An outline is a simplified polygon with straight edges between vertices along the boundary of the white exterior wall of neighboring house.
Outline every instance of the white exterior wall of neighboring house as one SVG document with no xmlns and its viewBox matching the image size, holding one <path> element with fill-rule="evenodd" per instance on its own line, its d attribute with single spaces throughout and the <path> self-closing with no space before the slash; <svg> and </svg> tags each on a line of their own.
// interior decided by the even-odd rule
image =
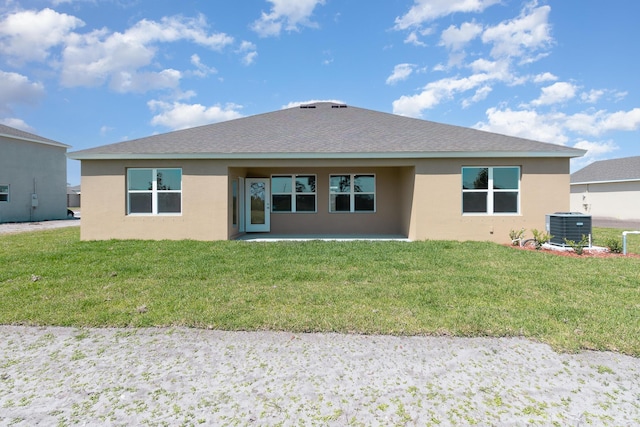
<svg viewBox="0 0 640 427">
<path fill-rule="evenodd" d="M 571 194 L 570 199 L 571 211 L 584 213 L 596 218 L 605 218 L 640 221 L 640 180 L 627 180 L 629 181 L 610 182 L 576 183 L 571 185 Z"/>
<path fill-rule="evenodd" d="M 18 222 L 62 219 L 66 218 L 67 211 L 66 202 L 66 154 L 67 146 L 62 144 L 37 142 L 5 135 L 0 135 L 0 222 Z"/>
<path fill-rule="evenodd" d="M 78 186 L 68 187 L 67 190 L 67 206 L 70 208 L 77 208 L 81 206 L 81 195 L 80 188 L 79 184 Z"/>
</svg>

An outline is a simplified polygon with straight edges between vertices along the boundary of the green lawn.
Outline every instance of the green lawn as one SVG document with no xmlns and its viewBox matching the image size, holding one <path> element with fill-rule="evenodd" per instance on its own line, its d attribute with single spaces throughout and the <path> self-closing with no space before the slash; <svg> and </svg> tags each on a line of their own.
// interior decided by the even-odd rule
<svg viewBox="0 0 640 427">
<path fill-rule="evenodd" d="M 535 251 L 522 251 L 492 243 L 440 241 L 412 242 L 292 242 L 264 243 L 231 241 L 213 242 L 177 241 L 120 241 L 80 242 L 78 227 L 0 236 L 0 324 L 84 326 L 181 326 L 235 330 L 335 331 L 353 333 L 412 334 L 467 336 L 522 336 L 548 343 L 565 352 L 583 349 L 612 350 L 640 357 L 640 258 L 621 257 L 605 259 L 563 257 Z M 610 230 L 594 229 L 595 243 Z M 640 239 L 633 239 L 631 251 L 640 254 Z"/>
</svg>

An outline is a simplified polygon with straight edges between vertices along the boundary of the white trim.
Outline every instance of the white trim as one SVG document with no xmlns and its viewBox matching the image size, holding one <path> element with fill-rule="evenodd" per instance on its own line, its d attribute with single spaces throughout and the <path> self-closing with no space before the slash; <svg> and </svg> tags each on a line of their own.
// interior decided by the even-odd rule
<svg viewBox="0 0 640 427">
<path fill-rule="evenodd" d="M 0 133 L 0 137 L 4 137 L 14 139 L 30 142 L 53 146 L 64 148 L 71 148 L 71 146 L 66 144 L 61 143 L 54 141 L 45 141 L 32 138 L 3 133 Z"/>
<path fill-rule="evenodd" d="M 522 200 L 521 187 L 522 169 L 520 166 L 499 165 L 497 166 L 462 166 L 460 175 L 461 179 L 464 179 L 463 169 L 468 168 L 488 168 L 488 184 L 487 189 L 464 189 L 464 182 L 462 182 L 461 199 L 461 212 L 462 216 L 521 216 L 521 198 Z M 494 189 L 493 186 L 494 169 L 512 169 L 514 168 L 518 169 L 518 189 Z M 517 192 L 517 212 L 494 212 L 494 197 L 491 197 L 496 193 L 508 193 L 511 192 Z M 464 193 L 487 193 L 487 212 L 464 212 Z"/>
<path fill-rule="evenodd" d="M 270 232 L 270 218 L 271 210 L 270 206 L 271 202 L 270 185 L 270 178 L 246 178 L 245 181 L 245 227 L 246 232 Z M 251 221 L 251 194 L 249 190 L 252 183 L 264 183 L 264 224 L 253 224 Z"/>
<path fill-rule="evenodd" d="M 138 167 L 126 168 L 126 194 L 127 216 L 181 216 L 183 211 L 182 184 L 182 168 L 168 167 L 152 168 Z M 133 170 L 150 170 L 152 174 L 152 190 L 129 190 L 129 171 Z M 159 190 L 157 187 L 157 178 L 158 170 L 171 170 L 180 170 L 180 190 Z M 180 212 L 158 212 L 158 194 L 173 193 L 180 194 Z M 130 199 L 130 194 L 151 194 L 152 210 L 151 212 L 131 212 Z"/>
<path fill-rule="evenodd" d="M 288 174 L 284 173 L 280 174 L 276 173 L 270 175 L 271 182 L 273 185 L 273 178 L 275 177 L 279 178 L 290 177 L 292 181 L 292 189 L 290 193 L 282 192 L 278 192 L 274 191 L 274 186 L 271 184 L 271 210 L 273 214 L 317 214 L 317 187 L 318 183 L 317 174 L 304 173 L 294 174 L 292 173 Z M 313 176 L 315 180 L 316 191 L 312 192 L 305 192 L 297 193 L 296 180 L 299 177 L 308 177 Z M 291 196 L 291 211 L 277 211 L 274 209 L 273 198 L 274 195 L 287 195 Z M 314 195 L 314 211 L 299 211 L 297 208 L 297 195 Z"/>
<path fill-rule="evenodd" d="M 612 180 L 594 181 L 571 182 L 570 185 L 578 185 L 597 184 L 605 184 L 614 183 L 635 182 L 640 182 L 640 178 L 633 178 L 629 179 Z"/>
<path fill-rule="evenodd" d="M 332 214 L 357 213 L 377 213 L 377 177 L 375 173 L 368 173 L 364 172 L 362 173 L 339 173 L 329 174 L 329 213 Z M 372 176 L 374 180 L 374 188 L 373 192 L 355 192 L 355 176 Z M 335 176 L 350 176 L 350 185 L 349 192 L 332 192 L 331 187 L 331 178 Z M 373 210 L 355 210 L 355 203 L 356 195 L 360 194 L 373 194 L 373 201 L 374 203 Z M 350 209 L 349 211 L 343 211 L 331 210 L 332 204 L 331 195 L 349 195 Z"/>
<path fill-rule="evenodd" d="M 128 153 L 100 153 L 96 154 L 68 153 L 66 157 L 76 160 L 138 160 L 149 159 L 153 160 L 172 159 L 207 159 L 230 160 L 252 160 L 275 159 L 280 160 L 293 159 L 297 160 L 308 159 L 318 160 L 325 159 L 410 159 L 433 158 L 552 158 L 571 158 L 583 156 L 585 152 L 581 154 L 554 152 L 518 152 L 486 151 L 416 152 L 360 152 L 338 153 L 293 153 L 289 152 L 277 153 L 146 153 L 142 154 Z"/>
</svg>

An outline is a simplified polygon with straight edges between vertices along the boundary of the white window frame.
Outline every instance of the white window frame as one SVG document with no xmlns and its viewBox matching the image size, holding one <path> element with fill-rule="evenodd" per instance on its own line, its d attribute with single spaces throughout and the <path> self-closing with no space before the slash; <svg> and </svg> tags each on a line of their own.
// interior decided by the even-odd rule
<svg viewBox="0 0 640 427">
<path fill-rule="evenodd" d="M 9 203 L 10 201 L 10 185 L 8 184 L 0 184 L 0 196 L 6 196 L 6 200 L 1 200 L 0 198 L 0 203 Z M 6 187 L 6 191 L 2 191 L 3 187 Z"/>
<path fill-rule="evenodd" d="M 271 212 L 274 214 L 287 214 L 291 213 L 308 214 L 312 214 L 317 213 L 317 188 L 318 182 L 316 174 L 308 174 L 304 173 L 298 174 L 288 174 L 271 174 L 271 205 L 272 207 Z M 311 176 L 315 177 L 316 187 L 315 192 L 296 192 L 295 184 L 298 177 L 309 177 Z M 314 195 L 314 211 L 297 211 L 297 195 Z M 291 211 L 277 211 L 274 209 L 273 196 L 289 195 L 291 198 Z M 273 179 L 274 178 L 282 178 L 291 177 L 291 192 L 278 192 L 274 190 Z"/>
<path fill-rule="evenodd" d="M 168 167 L 159 167 L 157 168 L 127 168 L 126 200 L 127 208 L 127 215 L 134 216 L 181 216 L 183 211 L 182 194 L 182 181 L 183 175 L 182 168 Z M 129 172 L 135 170 L 152 170 L 152 190 L 129 190 L 128 186 L 129 176 Z M 158 170 L 180 170 L 180 190 L 159 190 L 157 184 L 157 176 Z M 180 212 L 158 212 L 158 195 L 163 193 L 175 193 L 180 194 Z M 132 213 L 130 210 L 130 199 L 129 194 L 151 194 L 152 206 L 152 212 L 136 212 Z"/>
<path fill-rule="evenodd" d="M 464 173 L 463 174 L 464 169 L 488 169 L 488 189 L 464 189 L 464 182 L 461 183 L 462 190 L 461 195 L 461 211 L 463 216 L 516 216 L 520 215 L 521 209 L 521 166 L 463 166 L 461 169 L 461 180 L 463 179 Z M 518 169 L 518 184 L 516 189 L 493 189 L 493 178 L 495 169 Z M 494 193 L 517 192 L 517 212 L 494 212 Z M 487 193 L 487 212 L 464 212 L 464 202 L 463 198 L 465 193 Z"/>
<path fill-rule="evenodd" d="M 375 173 L 337 173 L 329 175 L 329 213 L 335 214 L 346 213 L 375 213 L 377 210 L 377 177 Z M 367 192 L 355 192 L 355 176 L 369 176 L 373 177 L 374 183 L 374 187 L 373 191 Z M 334 192 L 331 188 L 331 178 L 339 176 L 350 176 L 350 188 L 349 192 Z M 331 196 L 334 195 L 349 195 L 350 203 L 350 211 L 342 211 L 332 210 L 332 205 Z M 355 210 L 355 195 L 364 195 L 369 194 L 373 195 L 373 210 Z"/>
</svg>

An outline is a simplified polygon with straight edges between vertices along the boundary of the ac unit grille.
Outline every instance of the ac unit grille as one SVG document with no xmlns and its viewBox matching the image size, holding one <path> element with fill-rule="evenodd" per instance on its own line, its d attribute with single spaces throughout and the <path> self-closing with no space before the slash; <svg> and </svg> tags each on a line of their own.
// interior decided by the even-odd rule
<svg viewBox="0 0 640 427">
<path fill-rule="evenodd" d="M 550 242 L 551 244 L 565 247 L 568 246 L 565 240 L 570 240 L 577 243 L 581 240 L 583 236 L 589 236 L 592 232 L 592 220 L 590 215 L 585 215 L 580 213 L 570 212 L 564 213 L 560 212 L 553 214 L 547 215 L 546 221 L 547 225 L 547 232 L 553 236 Z"/>
</svg>

